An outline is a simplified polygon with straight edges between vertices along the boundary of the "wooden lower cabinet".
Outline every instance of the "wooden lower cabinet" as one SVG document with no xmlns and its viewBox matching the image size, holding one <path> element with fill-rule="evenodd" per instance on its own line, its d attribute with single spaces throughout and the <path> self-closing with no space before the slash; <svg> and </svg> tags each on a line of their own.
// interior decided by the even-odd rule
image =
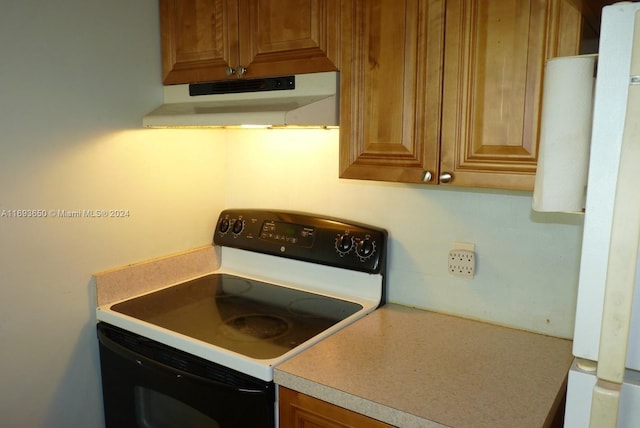
<svg viewBox="0 0 640 428">
<path fill-rule="evenodd" d="M 356 428 L 387 428 L 393 426 L 377 420 L 292 390 L 284 387 L 279 386 L 279 428 L 345 428 L 349 427 Z"/>
</svg>

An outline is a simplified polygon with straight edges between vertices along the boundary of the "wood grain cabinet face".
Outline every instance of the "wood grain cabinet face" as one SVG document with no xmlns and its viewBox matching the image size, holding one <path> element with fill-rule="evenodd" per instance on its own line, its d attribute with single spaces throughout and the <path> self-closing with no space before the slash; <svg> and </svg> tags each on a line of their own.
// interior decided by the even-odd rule
<svg viewBox="0 0 640 428">
<path fill-rule="evenodd" d="M 438 178 L 444 173 L 452 174 L 451 185 L 532 190 L 535 176 L 544 62 L 552 56 L 577 54 L 580 41 L 581 14 L 569 0 L 523 0 L 371 1 L 349 0 L 343 8 L 343 47 L 341 97 L 341 177 L 421 183 L 427 170 L 432 174 L 428 184 L 446 183 Z M 376 45 L 377 32 L 406 30 L 385 45 Z"/>
<path fill-rule="evenodd" d="M 317 428 L 390 428 L 393 426 L 368 417 L 314 398 L 304 394 L 283 387 L 279 387 L 279 428 L 298 428 L 302 427 Z"/>
<path fill-rule="evenodd" d="M 340 18 L 339 0 L 160 0 L 160 14 L 164 84 L 173 84 L 273 76 L 337 70 L 339 58 L 339 26 Z M 237 72 L 239 67 L 245 67 L 246 73 Z M 228 70 L 234 70 L 234 74 L 228 76 Z"/>
<path fill-rule="evenodd" d="M 340 177 L 409 182 L 422 182 L 424 172 L 430 170 L 436 173 L 439 145 L 440 114 L 444 21 L 444 0 L 343 0 L 342 50 L 340 100 Z"/>
<path fill-rule="evenodd" d="M 442 148 L 441 167 L 443 171 L 452 172 L 456 185 L 532 190 L 534 181 L 537 161 L 543 75 L 545 60 L 558 54 L 573 55 L 578 53 L 579 43 L 580 13 L 560 1 L 524 0 L 450 0 L 447 4 L 443 105 Z"/>
</svg>

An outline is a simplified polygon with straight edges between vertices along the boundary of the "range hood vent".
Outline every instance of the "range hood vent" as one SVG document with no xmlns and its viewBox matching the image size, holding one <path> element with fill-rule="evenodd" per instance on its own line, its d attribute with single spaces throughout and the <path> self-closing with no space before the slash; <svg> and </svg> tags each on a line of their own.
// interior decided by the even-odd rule
<svg viewBox="0 0 640 428">
<path fill-rule="evenodd" d="M 191 84 L 189 86 L 189 96 L 195 96 L 252 92 L 284 90 L 295 90 L 295 76 L 287 76 L 283 77 L 277 77 L 258 79 L 242 79 L 227 81 Z"/>
<path fill-rule="evenodd" d="M 195 128 L 241 126 L 284 127 L 333 127 L 338 125 L 338 94 L 339 76 L 337 72 L 327 72 L 260 79 L 241 79 L 229 81 L 183 85 L 164 86 L 164 104 L 143 118 L 143 127 L 180 127 Z"/>
</svg>

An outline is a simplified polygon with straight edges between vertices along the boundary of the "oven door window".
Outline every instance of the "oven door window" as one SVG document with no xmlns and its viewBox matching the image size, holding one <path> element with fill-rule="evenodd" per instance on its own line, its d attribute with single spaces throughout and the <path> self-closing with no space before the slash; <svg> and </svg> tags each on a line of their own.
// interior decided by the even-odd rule
<svg viewBox="0 0 640 428">
<path fill-rule="evenodd" d="M 161 428 L 168 427 L 201 428 L 273 428 L 275 424 L 275 395 L 273 382 L 265 382 L 109 325 L 100 322 L 98 330 L 106 428 L 117 427 Z"/>
<path fill-rule="evenodd" d="M 135 386 L 134 393 L 136 420 L 137 426 L 143 428 L 165 428 L 177 427 L 200 428 L 220 428 L 218 422 L 209 416 L 186 404 L 167 395 L 145 387 Z"/>
</svg>

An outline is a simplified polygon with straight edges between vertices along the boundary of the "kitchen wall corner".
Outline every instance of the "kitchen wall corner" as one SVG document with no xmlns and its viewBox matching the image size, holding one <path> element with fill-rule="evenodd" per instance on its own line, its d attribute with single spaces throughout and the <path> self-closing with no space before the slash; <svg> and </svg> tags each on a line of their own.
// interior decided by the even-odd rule
<svg viewBox="0 0 640 428">
<path fill-rule="evenodd" d="M 0 19 L 2 95 L 0 101 L 0 339 L 3 344 L 0 351 L 0 413 L 4 427 L 100 427 L 103 423 L 98 350 L 95 329 L 95 294 L 92 273 L 209 244 L 217 213 L 223 208 L 224 144 L 212 140 L 211 131 L 141 130 L 141 117 L 161 103 L 158 4 L 156 0 L 93 2 L 66 0 L 53 3 L 30 0 L 4 4 Z"/>
</svg>

